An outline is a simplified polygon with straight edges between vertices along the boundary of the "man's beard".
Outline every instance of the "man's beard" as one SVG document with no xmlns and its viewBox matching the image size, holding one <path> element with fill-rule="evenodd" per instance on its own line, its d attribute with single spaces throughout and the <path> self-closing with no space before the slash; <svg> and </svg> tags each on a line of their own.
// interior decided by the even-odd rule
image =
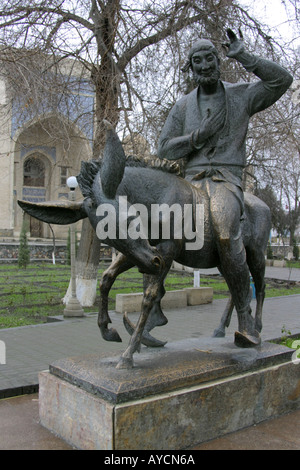
<svg viewBox="0 0 300 470">
<path fill-rule="evenodd" d="M 205 76 L 197 74 L 198 73 L 193 72 L 193 78 L 197 85 L 211 85 L 216 84 L 220 77 L 220 72 L 217 68 L 216 70 L 212 71 L 210 75 L 209 76 Z"/>
</svg>

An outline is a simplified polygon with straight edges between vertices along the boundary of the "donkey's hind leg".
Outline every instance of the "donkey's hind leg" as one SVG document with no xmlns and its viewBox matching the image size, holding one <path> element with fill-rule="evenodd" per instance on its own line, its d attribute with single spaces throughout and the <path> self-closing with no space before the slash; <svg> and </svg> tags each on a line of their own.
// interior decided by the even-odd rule
<svg viewBox="0 0 300 470">
<path fill-rule="evenodd" d="M 247 260 L 252 277 L 254 282 L 256 295 L 256 302 L 255 325 L 255 329 L 260 333 L 262 329 L 262 318 L 263 306 L 265 295 L 265 282 L 264 278 L 265 274 L 265 260 L 264 253 L 262 249 L 257 247 L 247 248 Z"/>
<path fill-rule="evenodd" d="M 234 306 L 233 300 L 231 295 L 231 293 L 222 316 L 221 319 L 219 326 L 214 330 L 213 337 L 225 337 L 225 328 L 228 328 L 230 324 L 231 319 Z M 223 275 L 222 272 L 221 266 L 218 266 L 218 269 L 221 275 Z"/>
<path fill-rule="evenodd" d="M 214 337 L 225 337 L 225 330 L 229 325 L 231 320 L 232 314 L 234 308 L 234 304 L 231 295 L 227 303 L 219 325 L 214 331 L 213 336 Z"/>
</svg>

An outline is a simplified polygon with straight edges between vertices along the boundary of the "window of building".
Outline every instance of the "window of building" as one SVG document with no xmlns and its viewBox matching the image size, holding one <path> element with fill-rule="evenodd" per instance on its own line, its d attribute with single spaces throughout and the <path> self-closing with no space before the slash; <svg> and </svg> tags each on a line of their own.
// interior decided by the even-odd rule
<svg viewBox="0 0 300 470">
<path fill-rule="evenodd" d="M 37 156 L 31 156 L 25 160 L 24 165 L 24 179 L 23 184 L 24 186 L 43 187 L 45 186 L 45 165 L 41 158 Z"/>
<path fill-rule="evenodd" d="M 68 177 L 68 167 L 61 166 L 60 178 L 60 182 L 61 186 L 66 186 L 67 179 Z"/>
</svg>

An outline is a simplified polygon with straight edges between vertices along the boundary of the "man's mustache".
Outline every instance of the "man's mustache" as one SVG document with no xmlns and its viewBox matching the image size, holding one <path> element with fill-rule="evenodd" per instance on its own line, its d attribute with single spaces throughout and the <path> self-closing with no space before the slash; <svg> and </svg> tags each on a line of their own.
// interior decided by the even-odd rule
<svg viewBox="0 0 300 470">
<path fill-rule="evenodd" d="M 219 80 L 220 76 L 220 71 L 218 70 L 208 70 L 204 72 L 193 72 L 193 76 L 194 80 L 198 85 L 214 83 Z"/>
</svg>

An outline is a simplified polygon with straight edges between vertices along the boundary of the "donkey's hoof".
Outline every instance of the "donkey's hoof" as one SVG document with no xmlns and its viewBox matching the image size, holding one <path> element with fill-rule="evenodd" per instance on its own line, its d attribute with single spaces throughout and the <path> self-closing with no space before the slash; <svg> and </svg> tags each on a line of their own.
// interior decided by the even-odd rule
<svg viewBox="0 0 300 470">
<path fill-rule="evenodd" d="M 142 335 L 141 343 L 146 346 L 149 347 L 156 347 L 154 348 L 166 346 L 164 345 L 168 343 L 159 340 L 150 335 L 148 331 L 145 330 Z M 125 312 L 123 318 L 123 322 L 127 332 L 132 336 L 134 332 L 136 327 L 131 321 L 128 317 L 127 312 Z"/>
<path fill-rule="evenodd" d="M 245 332 L 243 333 L 236 331 L 235 334 L 235 344 L 237 347 L 244 348 L 256 347 L 257 346 L 261 343 L 261 338 L 257 331 L 256 333 L 258 334 L 251 335 Z"/>
<path fill-rule="evenodd" d="M 132 369 L 133 367 L 133 360 L 132 358 L 128 358 L 124 357 L 121 356 L 121 357 L 116 367 L 118 369 Z"/>
<path fill-rule="evenodd" d="M 122 342 L 122 340 L 118 333 L 116 329 L 113 328 L 109 329 L 105 328 L 107 329 L 101 329 L 101 333 L 103 338 L 105 341 L 116 342 Z"/>
<path fill-rule="evenodd" d="M 216 337 L 218 338 L 225 337 L 225 330 L 222 328 L 216 328 L 213 333 L 212 337 Z"/>
<path fill-rule="evenodd" d="M 108 341 L 118 342 L 122 342 L 122 340 L 118 333 L 116 329 L 112 328 L 109 330 L 108 331 Z"/>
<path fill-rule="evenodd" d="M 141 343 L 148 347 L 158 348 L 159 347 L 164 347 L 167 343 L 167 341 L 161 341 L 155 338 L 146 331 L 144 331 L 142 337 Z"/>
</svg>

